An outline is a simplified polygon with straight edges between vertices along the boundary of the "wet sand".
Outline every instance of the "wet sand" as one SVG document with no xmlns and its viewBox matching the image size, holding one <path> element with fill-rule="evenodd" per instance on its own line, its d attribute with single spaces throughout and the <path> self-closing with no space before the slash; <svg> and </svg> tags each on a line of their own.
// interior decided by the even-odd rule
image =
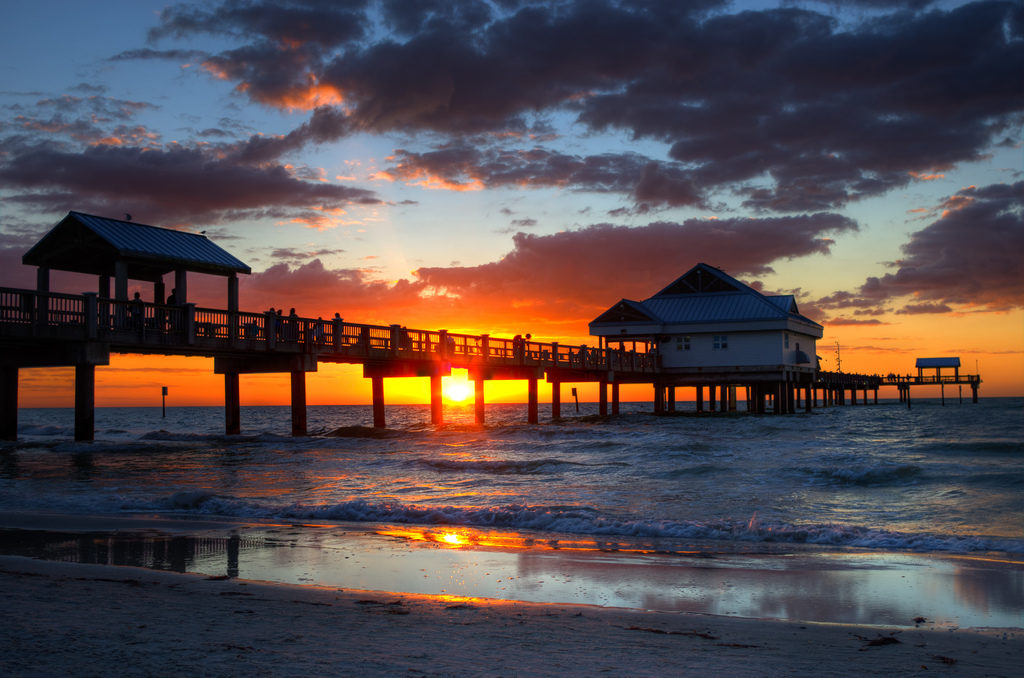
<svg viewBox="0 0 1024 678">
<path fill-rule="evenodd" d="M 56 562 L 14 555 L 0 555 L 0 600 L 7 613 L 0 634 L 0 675 L 104 674 L 163 675 L 188 671 L 204 675 L 665 675 L 722 670 L 731 675 L 936 675 L 1017 675 L 1024 645 L 1024 565 L 998 557 L 942 557 L 846 551 L 829 553 L 789 548 L 772 553 L 652 552 L 604 543 L 601 551 L 575 544 L 523 541 L 523 535 L 389 526 L 251 524 L 154 517 L 83 517 L 0 514 L 5 554 L 20 537 L 22 553 L 79 562 Z"/>
<path fill-rule="evenodd" d="M 334 588 L 263 583 L 123 567 L 61 563 L 7 556 L 0 557 L 0 603 L 7 612 L 0 632 L 0 675 L 64 675 L 352 676 L 594 675 L 666 676 L 694 673 L 736 676 L 848 675 L 869 676 L 1016 676 L 1024 649 L 1024 633 L 1007 631 L 896 629 L 798 623 L 591 607 L 344 590 Z"/>
</svg>

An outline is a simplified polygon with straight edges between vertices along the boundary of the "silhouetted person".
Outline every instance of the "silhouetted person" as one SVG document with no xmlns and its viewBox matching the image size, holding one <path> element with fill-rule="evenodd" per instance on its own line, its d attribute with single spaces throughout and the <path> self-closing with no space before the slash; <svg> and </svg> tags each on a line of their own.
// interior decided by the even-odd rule
<svg viewBox="0 0 1024 678">
<path fill-rule="evenodd" d="M 145 308 L 140 293 L 136 291 L 129 307 L 129 313 L 131 320 L 132 327 L 136 330 L 141 330 L 143 326 L 145 312 Z"/>
<path fill-rule="evenodd" d="M 292 341 L 298 341 L 299 337 L 298 326 L 298 317 L 294 307 L 290 309 L 287 324 L 287 340 Z"/>
</svg>

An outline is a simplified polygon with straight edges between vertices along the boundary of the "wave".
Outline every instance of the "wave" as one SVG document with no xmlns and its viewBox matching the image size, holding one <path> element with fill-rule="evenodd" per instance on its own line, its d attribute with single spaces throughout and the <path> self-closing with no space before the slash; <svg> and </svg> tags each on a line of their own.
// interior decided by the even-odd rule
<svg viewBox="0 0 1024 678">
<path fill-rule="evenodd" d="M 551 458 L 527 460 L 456 460 L 419 458 L 412 463 L 438 471 L 447 472 L 475 472 L 499 475 L 531 475 L 557 472 L 567 467 L 590 466 L 601 466 L 607 464 L 584 464 Z"/>
<path fill-rule="evenodd" d="M 900 532 L 854 525 L 828 524 L 796 525 L 777 521 L 739 520 L 685 521 L 615 518 L 588 507 L 511 505 L 480 508 L 410 505 L 398 503 L 378 503 L 356 500 L 330 505 L 311 506 L 298 504 L 274 508 L 203 492 L 179 492 L 160 502 L 160 509 L 253 518 L 296 520 L 443 525 L 537 531 L 546 533 L 654 539 L 661 538 L 733 542 L 795 544 L 909 551 L 963 553 L 985 551 L 1024 553 L 1024 540 L 990 536 Z"/>
<path fill-rule="evenodd" d="M 821 469 L 803 469 L 803 472 L 830 484 L 868 486 L 911 483 L 919 480 L 922 475 L 922 468 L 913 464 L 882 464 L 877 466 L 863 466 L 833 467 Z"/>
<path fill-rule="evenodd" d="M 679 468 L 664 472 L 660 477 L 670 479 L 709 475 L 732 471 L 731 468 L 708 463 L 704 463 L 685 467 Z"/>
<path fill-rule="evenodd" d="M 1024 455 L 1024 442 L 1016 440 L 974 440 L 970 441 L 938 441 L 926 442 L 914 447 L 914 451 L 926 454 L 942 454 L 973 457 L 981 455 Z"/>
</svg>

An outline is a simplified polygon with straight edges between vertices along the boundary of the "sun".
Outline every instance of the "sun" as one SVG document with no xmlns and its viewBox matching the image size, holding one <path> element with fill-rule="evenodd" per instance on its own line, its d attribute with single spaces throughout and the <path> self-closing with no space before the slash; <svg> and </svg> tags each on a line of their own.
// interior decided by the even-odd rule
<svg viewBox="0 0 1024 678">
<path fill-rule="evenodd" d="M 473 394 L 473 385 L 467 381 L 447 381 L 445 385 L 445 396 L 448 401 L 456 403 L 462 403 L 468 400 Z"/>
</svg>

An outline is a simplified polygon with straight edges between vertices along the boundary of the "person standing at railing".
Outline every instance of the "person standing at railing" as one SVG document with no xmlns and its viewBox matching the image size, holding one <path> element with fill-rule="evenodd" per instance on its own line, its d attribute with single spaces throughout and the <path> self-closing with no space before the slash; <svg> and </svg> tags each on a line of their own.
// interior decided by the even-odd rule
<svg viewBox="0 0 1024 678">
<path fill-rule="evenodd" d="M 132 300 L 129 306 L 129 315 L 132 328 L 136 331 L 141 331 L 144 325 L 145 306 L 138 291 L 136 291 Z"/>
<path fill-rule="evenodd" d="M 298 316 L 294 307 L 290 309 L 290 310 L 287 322 L 287 335 L 286 339 L 289 341 L 298 341 L 299 339 Z"/>
<path fill-rule="evenodd" d="M 168 329 L 171 331 L 175 331 L 180 324 L 178 316 L 180 312 L 176 309 L 172 308 L 168 310 Z M 174 307 L 178 305 L 177 292 L 177 288 L 172 288 L 170 295 L 166 299 L 165 305 L 169 307 Z"/>
</svg>

